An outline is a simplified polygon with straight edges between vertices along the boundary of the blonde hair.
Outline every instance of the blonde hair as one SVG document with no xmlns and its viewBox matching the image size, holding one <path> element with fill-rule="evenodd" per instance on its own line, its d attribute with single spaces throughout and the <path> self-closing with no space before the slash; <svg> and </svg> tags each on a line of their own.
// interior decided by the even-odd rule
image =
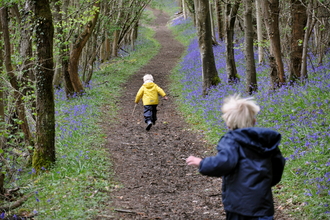
<svg viewBox="0 0 330 220">
<path fill-rule="evenodd" d="M 253 97 L 245 98 L 240 98 L 240 95 L 236 94 L 235 95 L 228 97 L 224 100 L 224 103 L 221 109 L 223 114 L 222 117 L 226 123 L 227 126 L 231 129 L 244 128 L 249 127 L 253 127 L 255 123 L 255 117 L 260 110 L 260 108 L 255 102 Z"/>
<path fill-rule="evenodd" d="M 143 81 L 145 82 L 149 81 L 153 82 L 154 80 L 152 75 L 151 74 L 147 74 L 143 76 Z"/>
</svg>

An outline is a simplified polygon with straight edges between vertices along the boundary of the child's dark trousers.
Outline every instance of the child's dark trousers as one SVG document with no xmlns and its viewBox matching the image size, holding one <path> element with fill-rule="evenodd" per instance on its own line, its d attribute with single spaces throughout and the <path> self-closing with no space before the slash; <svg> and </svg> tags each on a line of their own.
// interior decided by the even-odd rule
<svg viewBox="0 0 330 220">
<path fill-rule="evenodd" d="M 226 220 L 274 220 L 273 216 L 269 216 L 257 217 L 253 217 L 245 216 L 238 214 L 230 212 L 227 212 L 226 210 Z"/>
<path fill-rule="evenodd" d="M 154 125 L 157 119 L 157 105 L 144 105 L 144 118 L 146 123 L 148 123 L 148 121 L 151 121 Z"/>
</svg>

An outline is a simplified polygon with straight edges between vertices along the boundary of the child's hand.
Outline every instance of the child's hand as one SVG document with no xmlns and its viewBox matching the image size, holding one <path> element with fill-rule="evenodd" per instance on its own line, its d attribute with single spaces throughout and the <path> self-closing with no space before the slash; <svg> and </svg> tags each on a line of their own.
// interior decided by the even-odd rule
<svg viewBox="0 0 330 220">
<path fill-rule="evenodd" d="M 166 96 L 163 97 L 165 98 L 163 99 L 168 100 L 168 97 Z"/>
<path fill-rule="evenodd" d="M 199 167 L 200 163 L 202 160 L 202 159 L 197 157 L 191 156 L 189 156 L 186 160 L 186 164 L 189 165 Z"/>
</svg>

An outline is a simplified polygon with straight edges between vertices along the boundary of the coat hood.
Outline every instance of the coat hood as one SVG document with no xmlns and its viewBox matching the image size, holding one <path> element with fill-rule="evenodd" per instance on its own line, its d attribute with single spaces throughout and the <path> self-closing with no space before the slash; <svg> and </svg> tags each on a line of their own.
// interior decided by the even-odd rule
<svg viewBox="0 0 330 220">
<path fill-rule="evenodd" d="M 146 82 L 148 83 L 144 83 L 143 86 L 147 89 L 152 89 L 157 85 L 155 83 L 151 82 Z"/>
<path fill-rule="evenodd" d="M 237 143 L 243 147 L 245 147 L 257 153 L 262 155 L 267 156 L 271 155 L 277 148 L 280 143 L 281 139 L 281 134 L 273 130 L 266 128 L 262 128 L 252 127 L 254 128 L 249 128 L 237 129 L 229 132 Z"/>
</svg>

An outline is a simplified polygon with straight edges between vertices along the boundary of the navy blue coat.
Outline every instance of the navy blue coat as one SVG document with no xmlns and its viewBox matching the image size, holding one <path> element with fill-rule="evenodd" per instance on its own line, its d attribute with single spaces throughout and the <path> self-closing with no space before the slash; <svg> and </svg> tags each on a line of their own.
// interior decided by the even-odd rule
<svg viewBox="0 0 330 220">
<path fill-rule="evenodd" d="M 218 152 L 216 156 L 206 157 L 200 162 L 199 172 L 204 175 L 222 177 L 222 201 L 226 211 L 235 213 L 246 216 L 270 216 L 274 215 L 274 208 L 271 187 L 277 184 L 281 179 L 285 164 L 285 160 L 278 147 L 280 143 L 281 137 L 280 133 L 266 128 L 251 127 L 251 128 L 236 129 L 228 132 L 221 138 L 217 146 Z"/>
</svg>

